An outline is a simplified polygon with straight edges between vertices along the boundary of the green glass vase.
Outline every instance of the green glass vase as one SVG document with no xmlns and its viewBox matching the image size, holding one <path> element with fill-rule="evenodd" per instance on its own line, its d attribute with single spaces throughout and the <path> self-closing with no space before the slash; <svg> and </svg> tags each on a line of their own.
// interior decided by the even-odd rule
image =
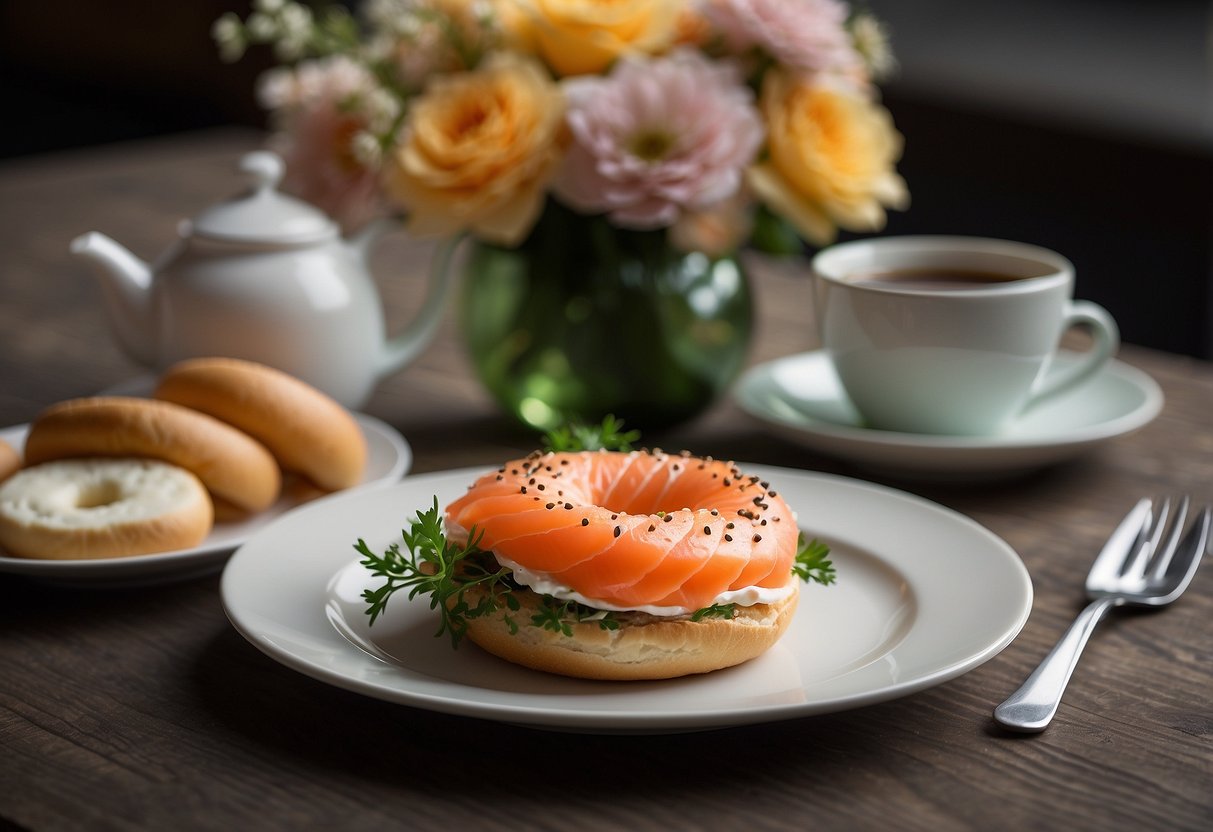
<svg viewBox="0 0 1213 832">
<path fill-rule="evenodd" d="M 461 304 L 462 329 L 477 375 L 502 408 L 530 427 L 546 430 L 573 419 L 594 422 L 611 413 L 643 431 L 665 428 L 697 416 L 722 395 L 744 366 L 752 330 L 752 304 L 748 278 L 736 259 L 674 250 L 664 230 L 638 231 L 615 228 L 602 217 L 583 217 L 551 201 L 530 236 L 519 246 L 511 249 L 474 241 L 464 268 Z"/>
</svg>

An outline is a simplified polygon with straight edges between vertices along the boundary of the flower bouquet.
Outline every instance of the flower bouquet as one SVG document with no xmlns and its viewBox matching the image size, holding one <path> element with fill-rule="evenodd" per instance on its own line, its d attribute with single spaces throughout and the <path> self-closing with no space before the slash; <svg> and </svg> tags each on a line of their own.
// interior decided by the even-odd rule
<svg viewBox="0 0 1213 832">
<path fill-rule="evenodd" d="M 892 63 L 880 23 L 839 0 L 368 0 L 358 20 L 338 6 L 319 14 L 288 0 L 257 0 L 247 20 L 225 14 L 213 30 L 224 56 L 235 60 L 252 44 L 271 44 L 282 63 L 259 83 L 259 97 L 272 114 L 276 142 L 288 165 L 285 186 L 352 227 L 382 213 L 397 213 L 413 235 L 471 235 L 475 247 L 464 276 L 463 329 L 480 376 L 502 404 L 532 426 L 546 427 L 569 417 L 596 419 L 610 410 L 648 425 L 688 418 L 709 403 L 742 369 L 750 328 L 749 284 L 734 255 L 745 244 L 783 253 L 830 242 L 840 229 L 862 231 L 882 228 L 886 209 L 906 206 L 908 191 L 895 169 L 902 143 L 874 87 Z"/>
</svg>

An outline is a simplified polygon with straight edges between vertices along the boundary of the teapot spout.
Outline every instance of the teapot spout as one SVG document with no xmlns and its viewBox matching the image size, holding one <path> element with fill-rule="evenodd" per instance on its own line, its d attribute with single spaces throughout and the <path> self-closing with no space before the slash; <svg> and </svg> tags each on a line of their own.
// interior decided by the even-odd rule
<svg viewBox="0 0 1213 832">
<path fill-rule="evenodd" d="M 70 245 L 70 252 L 90 260 L 99 266 L 98 272 L 102 280 L 103 296 L 110 322 L 120 346 L 136 361 L 149 366 L 156 365 L 157 351 L 153 332 L 152 309 L 152 269 L 148 264 L 107 236 L 96 232 L 90 232 L 74 239 Z"/>
</svg>

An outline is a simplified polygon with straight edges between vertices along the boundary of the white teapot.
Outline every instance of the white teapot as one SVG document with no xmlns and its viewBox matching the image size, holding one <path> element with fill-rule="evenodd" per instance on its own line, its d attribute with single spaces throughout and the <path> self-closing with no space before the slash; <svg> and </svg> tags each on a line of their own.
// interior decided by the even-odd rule
<svg viewBox="0 0 1213 832">
<path fill-rule="evenodd" d="M 276 191 L 285 168 L 279 156 L 261 150 L 244 156 L 240 166 L 253 180 L 252 189 L 181 223 L 178 241 L 151 266 L 105 235 L 94 232 L 73 239 L 70 250 L 100 264 L 107 310 L 121 346 L 134 359 L 157 370 L 189 357 L 224 356 L 248 359 L 279 368 L 319 388 L 348 407 L 361 407 L 379 380 L 403 367 L 422 351 L 436 331 L 450 285 L 446 277 L 453 241 L 437 253 L 422 309 L 412 323 L 394 337 L 387 338 L 381 301 L 366 264 L 371 245 L 394 221 L 383 218 L 346 240 L 335 223 L 317 208 Z"/>
</svg>

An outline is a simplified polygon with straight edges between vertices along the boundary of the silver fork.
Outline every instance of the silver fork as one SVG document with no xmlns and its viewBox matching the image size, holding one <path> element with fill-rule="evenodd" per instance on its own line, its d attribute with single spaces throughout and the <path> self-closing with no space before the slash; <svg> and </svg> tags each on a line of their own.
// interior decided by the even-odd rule
<svg viewBox="0 0 1213 832">
<path fill-rule="evenodd" d="M 1181 538 L 1188 511 L 1188 498 L 1181 499 L 1167 531 L 1172 502 L 1166 499 L 1155 513 L 1153 501 L 1143 498 L 1125 517 L 1108 540 L 1090 570 L 1086 582 L 1087 597 L 1093 599 L 1023 685 L 993 711 L 995 720 L 1008 729 L 1030 733 L 1043 732 L 1055 715 L 1063 693 L 1085 645 L 1095 627 L 1109 610 L 1123 605 L 1161 607 L 1175 601 L 1188 586 L 1206 548 L 1210 532 L 1210 507 L 1204 507 Z"/>
</svg>

